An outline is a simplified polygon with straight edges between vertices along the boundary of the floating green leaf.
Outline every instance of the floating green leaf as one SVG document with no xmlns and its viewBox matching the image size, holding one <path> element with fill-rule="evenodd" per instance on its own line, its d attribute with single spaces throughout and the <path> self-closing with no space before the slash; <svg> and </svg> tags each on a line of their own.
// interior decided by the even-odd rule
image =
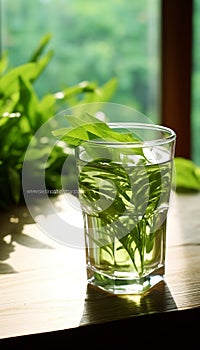
<svg viewBox="0 0 200 350">
<path fill-rule="evenodd" d="M 53 131 L 53 135 L 57 137 L 60 136 L 60 138 L 68 143 L 71 147 L 75 147 L 83 142 L 96 139 L 105 140 L 112 142 L 112 141 L 119 142 L 139 142 L 139 140 L 134 137 L 129 132 L 121 134 L 121 133 L 115 131 L 109 127 L 106 123 L 91 115 L 86 113 L 81 117 L 72 115 L 66 115 L 65 117 L 72 126 L 74 128 L 64 128 L 58 129 Z"/>
</svg>

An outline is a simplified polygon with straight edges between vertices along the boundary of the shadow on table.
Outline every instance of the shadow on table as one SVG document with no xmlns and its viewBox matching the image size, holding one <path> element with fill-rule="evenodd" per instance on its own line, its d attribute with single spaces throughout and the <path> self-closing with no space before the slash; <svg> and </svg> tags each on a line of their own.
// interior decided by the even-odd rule
<svg viewBox="0 0 200 350">
<path fill-rule="evenodd" d="M 5 274 L 16 273 L 12 266 L 5 261 L 9 258 L 11 253 L 13 253 L 15 249 L 15 243 L 31 248 L 38 248 L 42 249 L 51 248 L 51 247 L 28 235 L 23 233 L 24 225 L 33 224 L 35 223 L 29 212 L 26 206 L 16 206 L 7 211 L 0 212 L 0 220 L 1 224 L 0 229 L 0 274 Z"/>
<path fill-rule="evenodd" d="M 128 296 L 116 296 L 110 295 L 88 286 L 83 314 L 80 324 L 80 330 L 81 336 L 90 339 L 90 343 L 96 344 L 94 349 L 101 349 L 105 344 L 109 349 L 124 348 L 133 348 L 136 346 L 145 346 L 153 345 L 157 348 L 163 345 L 171 345 L 176 340 L 190 341 L 191 345 L 196 339 L 196 320 L 199 315 L 199 310 L 195 309 L 179 310 L 167 285 L 165 282 L 161 282 L 147 294 L 142 296 L 126 295 Z M 189 333 L 188 329 L 191 324 L 191 329 Z"/>
<path fill-rule="evenodd" d="M 133 295 L 117 296 L 113 295 L 103 292 L 92 286 L 88 285 L 86 294 L 84 311 L 80 325 L 84 325 L 86 323 L 92 323 L 112 321 L 112 320 L 121 319 L 138 316 L 144 314 L 160 313 L 171 310 L 176 310 L 177 308 L 176 304 L 166 283 L 161 281 L 157 286 L 152 289 L 148 294 L 141 296 L 137 295 Z"/>
</svg>

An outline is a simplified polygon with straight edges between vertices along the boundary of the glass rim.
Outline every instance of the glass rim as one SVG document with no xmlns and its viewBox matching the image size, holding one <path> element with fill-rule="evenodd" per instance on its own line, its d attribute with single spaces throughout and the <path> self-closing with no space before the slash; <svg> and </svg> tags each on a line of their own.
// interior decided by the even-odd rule
<svg viewBox="0 0 200 350">
<path fill-rule="evenodd" d="M 168 134 L 168 135 L 150 140 L 143 140 L 140 142 L 129 141 L 125 142 L 119 141 L 112 141 L 99 139 L 87 140 L 84 142 L 94 145 L 99 145 L 120 146 L 124 146 L 122 147 L 130 146 L 135 148 L 144 147 L 154 146 L 166 144 L 173 142 L 176 138 L 176 134 L 174 130 L 166 126 L 161 125 L 157 124 L 144 123 L 124 122 L 111 122 L 107 125 L 113 129 L 118 128 L 122 128 L 139 129 L 154 130 L 152 131 L 164 132 Z"/>
</svg>

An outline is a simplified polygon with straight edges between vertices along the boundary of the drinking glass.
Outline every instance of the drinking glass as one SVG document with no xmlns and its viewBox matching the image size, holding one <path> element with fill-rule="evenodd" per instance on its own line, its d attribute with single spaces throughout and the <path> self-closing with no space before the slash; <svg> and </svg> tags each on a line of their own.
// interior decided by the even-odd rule
<svg viewBox="0 0 200 350">
<path fill-rule="evenodd" d="M 118 132 L 132 134 L 137 141 L 133 142 L 111 142 L 103 140 L 89 140 L 76 147 L 75 154 L 78 176 L 79 196 L 81 211 L 83 216 L 87 272 L 88 283 L 113 294 L 143 294 L 165 278 L 166 233 L 167 219 L 172 188 L 173 168 L 176 135 L 174 131 L 164 126 L 145 123 L 109 123 L 110 128 Z"/>
</svg>

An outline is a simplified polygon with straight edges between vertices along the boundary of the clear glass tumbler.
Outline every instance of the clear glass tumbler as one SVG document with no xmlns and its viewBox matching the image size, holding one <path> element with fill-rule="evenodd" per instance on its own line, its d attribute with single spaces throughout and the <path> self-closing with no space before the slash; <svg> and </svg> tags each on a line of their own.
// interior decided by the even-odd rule
<svg viewBox="0 0 200 350">
<path fill-rule="evenodd" d="M 90 140 L 77 147 L 75 153 L 78 172 L 79 190 L 79 198 L 84 221 L 84 229 L 88 283 L 114 294 L 140 294 L 146 292 L 159 282 L 164 279 L 165 269 L 166 235 L 166 225 L 172 187 L 173 161 L 174 157 L 176 136 L 174 131 L 164 126 L 140 123 L 111 123 L 108 125 L 116 131 L 130 133 L 136 137 L 137 142 L 110 142 L 102 140 Z"/>
</svg>

